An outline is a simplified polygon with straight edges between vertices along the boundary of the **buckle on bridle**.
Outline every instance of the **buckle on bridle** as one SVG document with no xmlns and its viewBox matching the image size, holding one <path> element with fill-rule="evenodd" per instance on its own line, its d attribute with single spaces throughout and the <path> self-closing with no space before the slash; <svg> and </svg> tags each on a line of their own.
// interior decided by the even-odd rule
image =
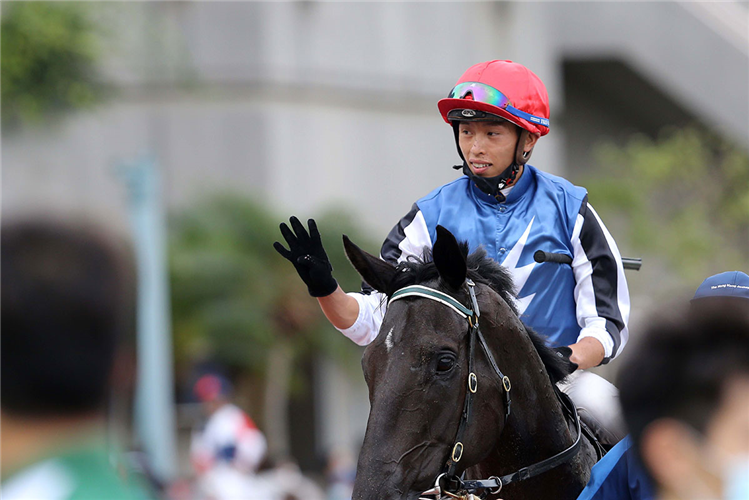
<svg viewBox="0 0 749 500">
<path fill-rule="evenodd" d="M 491 476 L 490 475 L 489 480 L 494 479 L 496 480 L 499 486 L 494 490 L 490 490 L 490 494 L 498 494 L 502 490 L 503 484 L 501 478 L 500 478 L 496 476 Z"/>
<path fill-rule="evenodd" d="M 468 387 L 470 391 L 470 392 L 475 394 L 477 391 L 477 387 L 478 383 L 477 381 L 477 377 L 475 373 L 471 372 L 469 375 L 468 380 Z"/>
<path fill-rule="evenodd" d="M 459 443 L 456 443 L 453 449 L 451 456 L 452 461 L 456 463 L 460 461 L 462 457 L 464 448 L 462 442 L 457 442 Z"/>
</svg>

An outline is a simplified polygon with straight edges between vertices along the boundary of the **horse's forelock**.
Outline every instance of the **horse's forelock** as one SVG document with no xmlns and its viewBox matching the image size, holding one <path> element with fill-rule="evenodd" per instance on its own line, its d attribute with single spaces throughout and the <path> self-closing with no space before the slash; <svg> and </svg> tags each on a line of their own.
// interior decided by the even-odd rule
<svg viewBox="0 0 749 500">
<path fill-rule="evenodd" d="M 487 257 L 486 251 L 481 247 L 468 256 L 468 242 L 460 242 L 460 247 L 463 254 L 467 256 L 467 265 L 468 277 L 475 282 L 485 284 L 501 295 L 517 315 L 513 299 L 514 297 L 512 277 L 506 270 L 495 261 Z M 387 291 L 388 297 L 403 287 L 435 281 L 440 277 L 432 258 L 431 250 L 425 246 L 421 257 L 411 256 L 397 265 L 398 271 L 395 275 Z"/>
<path fill-rule="evenodd" d="M 439 276 L 437 269 L 432 259 L 431 250 L 426 246 L 421 257 L 409 256 L 405 261 L 401 262 L 397 265 L 397 271 L 394 276 L 387 291 L 388 298 L 399 289 L 416 284 L 421 284 L 436 280 Z"/>
</svg>

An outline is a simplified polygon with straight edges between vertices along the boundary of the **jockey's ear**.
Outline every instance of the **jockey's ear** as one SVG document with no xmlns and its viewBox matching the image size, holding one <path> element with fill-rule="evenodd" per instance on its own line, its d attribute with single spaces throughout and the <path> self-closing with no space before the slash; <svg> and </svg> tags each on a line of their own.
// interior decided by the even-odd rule
<svg viewBox="0 0 749 500">
<path fill-rule="evenodd" d="M 433 248 L 433 260 L 440 276 L 445 283 L 452 289 L 457 290 L 462 286 L 466 279 L 467 271 L 466 258 L 461 248 L 453 234 L 442 226 L 438 225 L 436 229 L 437 235 L 436 241 Z"/>
<path fill-rule="evenodd" d="M 387 289 L 393 278 L 396 273 L 396 267 L 366 252 L 353 243 L 346 235 L 343 235 L 343 241 L 345 252 L 350 262 L 360 275 L 363 280 L 379 292 L 387 294 Z"/>
</svg>

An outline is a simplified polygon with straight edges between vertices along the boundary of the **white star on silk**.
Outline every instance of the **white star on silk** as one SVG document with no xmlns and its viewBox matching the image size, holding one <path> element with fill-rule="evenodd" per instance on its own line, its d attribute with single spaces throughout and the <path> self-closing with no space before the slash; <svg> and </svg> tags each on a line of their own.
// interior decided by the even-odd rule
<svg viewBox="0 0 749 500">
<path fill-rule="evenodd" d="M 523 314 L 535 296 L 535 293 L 520 298 L 520 293 L 527 281 L 536 264 L 535 261 L 521 267 L 517 267 L 518 262 L 523 251 L 536 216 L 534 216 L 521 237 L 507 255 L 501 265 L 510 271 L 512 275 L 515 287 L 515 292 L 518 297 L 515 301 L 519 313 Z"/>
</svg>

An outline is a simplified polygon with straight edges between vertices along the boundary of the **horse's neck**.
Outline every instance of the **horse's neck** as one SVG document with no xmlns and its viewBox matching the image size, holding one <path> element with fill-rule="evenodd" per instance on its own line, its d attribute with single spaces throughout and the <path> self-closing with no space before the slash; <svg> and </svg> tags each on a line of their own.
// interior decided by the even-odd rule
<svg viewBox="0 0 749 500">
<path fill-rule="evenodd" d="M 495 450 L 477 467 L 483 477 L 508 474 L 551 457 L 562 451 L 571 445 L 575 437 L 569 428 L 559 400 L 534 347 L 529 341 L 517 359 L 531 359 L 530 363 L 517 367 L 512 374 L 508 373 L 512 382 L 512 411 L 499 438 Z M 567 464 L 559 467 L 554 474 L 546 475 L 545 480 L 555 481 L 551 476 L 562 477 L 570 472 Z M 520 483 L 513 488 L 525 489 L 527 485 Z M 560 484 L 561 490 L 566 488 L 565 484 Z"/>
<path fill-rule="evenodd" d="M 572 445 L 573 439 L 559 401 L 548 379 L 543 380 L 541 384 L 530 384 L 529 377 L 521 377 L 523 383 L 518 384 L 513 381 L 512 410 L 498 443 L 496 456 L 502 460 L 502 469 L 515 470 L 550 457 Z"/>
</svg>

